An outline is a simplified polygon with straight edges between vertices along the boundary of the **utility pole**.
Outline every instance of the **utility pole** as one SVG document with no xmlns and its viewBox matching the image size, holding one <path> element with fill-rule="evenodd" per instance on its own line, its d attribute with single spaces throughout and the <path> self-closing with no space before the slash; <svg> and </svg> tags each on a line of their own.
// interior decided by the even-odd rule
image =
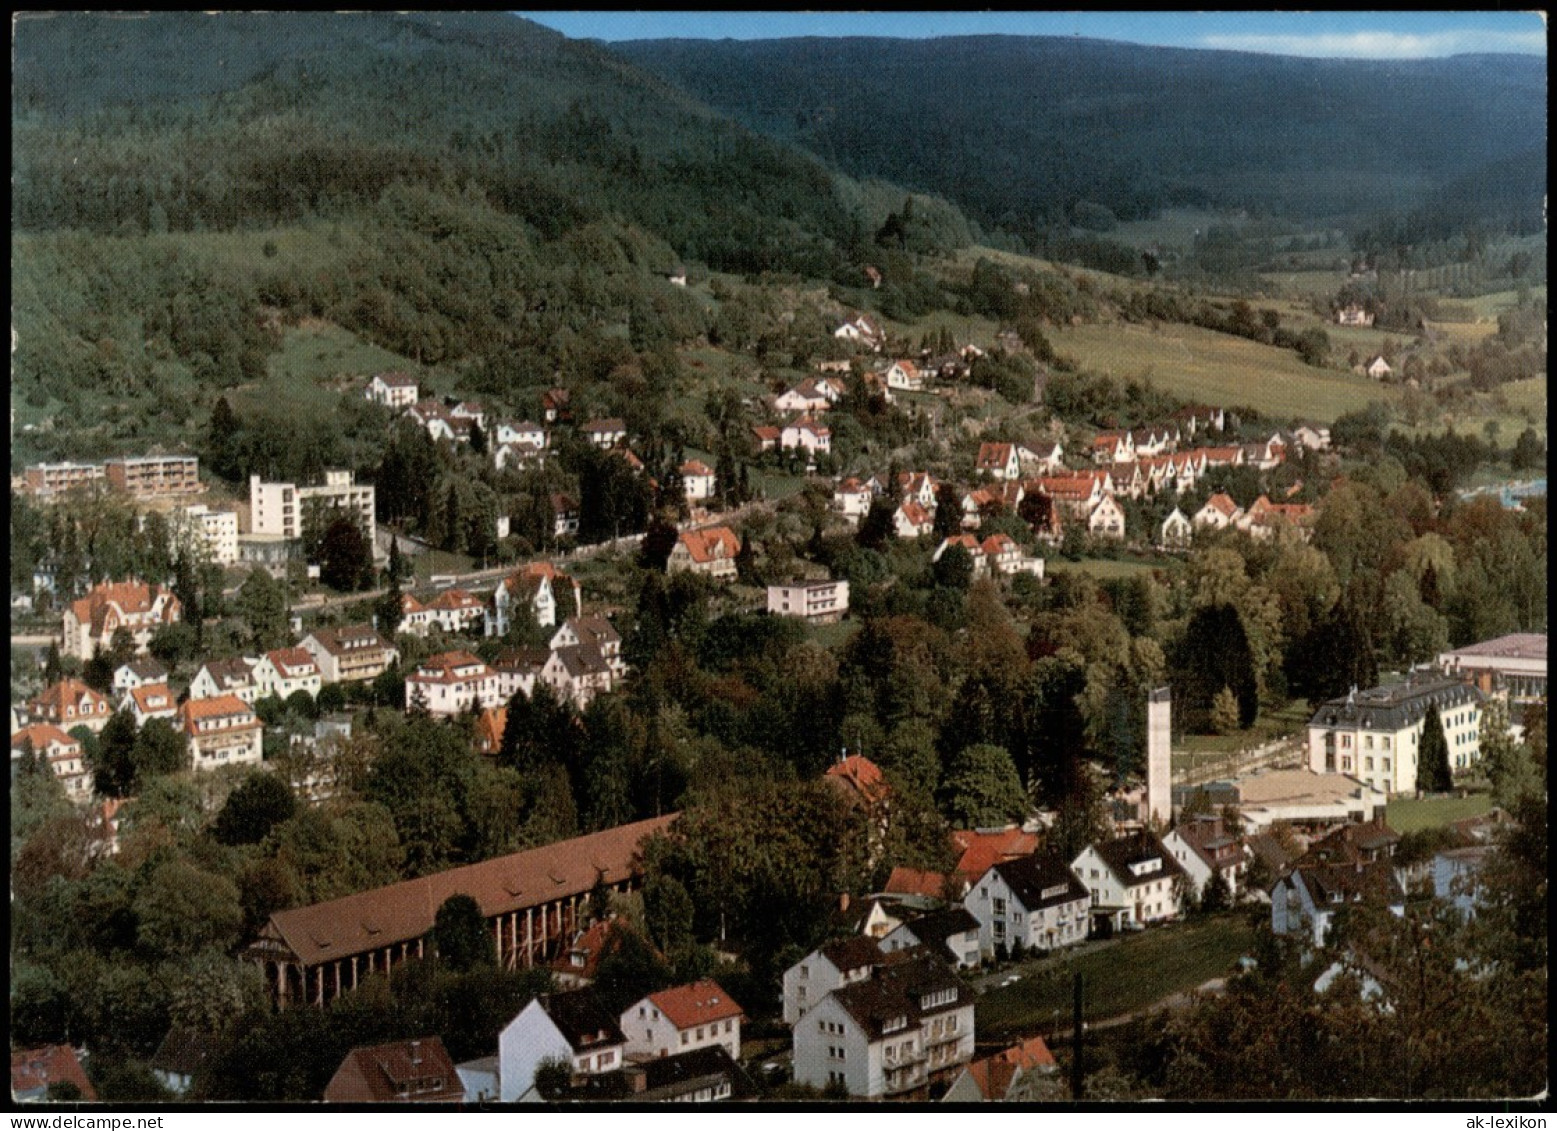
<svg viewBox="0 0 1557 1131">
<path fill-rule="evenodd" d="M 1083 1066 L 1083 1041 L 1082 1037 L 1083 1019 L 1083 975 L 1077 971 L 1073 976 L 1073 1014 L 1072 1037 L 1071 1091 L 1073 1100 L 1080 1100 L 1082 1096 Z"/>
</svg>

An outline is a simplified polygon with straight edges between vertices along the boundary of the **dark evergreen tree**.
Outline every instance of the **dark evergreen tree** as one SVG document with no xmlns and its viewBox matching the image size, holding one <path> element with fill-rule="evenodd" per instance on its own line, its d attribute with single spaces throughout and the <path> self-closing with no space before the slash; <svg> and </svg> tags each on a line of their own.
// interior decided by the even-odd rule
<svg viewBox="0 0 1557 1131">
<path fill-rule="evenodd" d="M 1453 790 L 1453 780 L 1447 741 L 1438 709 L 1435 704 L 1428 710 L 1418 748 L 1417 788 L 1420 792 L 1433 793 L 1444 793 Z"/>
<path fill-rule="evenodd" d="M 468 894 L 458 893 L 448 897 L 438 908 L 429 940 L 441 963 L 452 970 L 463 971 L 496 966 L 496 951 L 493 937 L 478 902 Z"/>
<path fill-rule="evenodd" d="M 228 797 L 214 823 L 212 834 L 219 843 L 231 846 L 260 843 L 275 826 L 291 818 L 296 810 L 296 801 L 289 787 L 277 774 L 268 770 L 259 770 L 250 774 Z"/>
</svg>

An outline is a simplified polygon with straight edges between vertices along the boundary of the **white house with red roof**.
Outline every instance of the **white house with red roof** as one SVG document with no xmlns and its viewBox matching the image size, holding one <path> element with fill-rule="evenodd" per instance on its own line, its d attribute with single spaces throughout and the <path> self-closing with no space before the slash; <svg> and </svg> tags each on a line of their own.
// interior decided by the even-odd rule
<svg viewBox="0 0 1557 1131">
<path fill-rule="evenodd" d="M 99 649 L 107 651 L 117 630 L 124 627 L 131 635 L 137 652 L 146 652 L 152 633 L 165 625 L 181 620 L 181 606 L 177 597 L 164 587 L 133 581 L 98 584 L 84 596 L 68 605 L 63 615 L 61 654 L 87 660 Z"/>
<path fill-rule="evenodd" d="M 420 705 L 433 715 L 451 716 L 470 711 L 473 705 L 478 709 L 501 705 L 496 673 L 477 657 L 466 651 L 449 651 L 425 659 L 405 680 L 406 705 L 408 710 Z"/>
<path fill-rule="evenodd" d="M 1231 497 L 1224 493 L 1219 492 L 1212 495 L 1192 519 L 1193 524 L 1196 529 L 1206 528 L 1220 530 L 1234 524 L 1243 514 L 1242 510 Z"/>
<path fill-rule="evenodd" d="M 943 1103 L 1017 1102 L 1040 1100 L 1047 1097 L 1032 1090 L 1035 1082 L 1058 1077 L 1058 1064 L 1043 1038 L 1034 1036 L 1001 1052 L 967 1064 L 942 1098 Z"/>
<path fill-rule="evenodd" d="M 150 657 L 129 661 L 115 670 L 111 687 L 113 692 L 120 694 L 143 684 L 167 683 L 169 672 L 160 661 Z"/>
<path fill-rule="evenodd" d="M 1091 445 L 1092 460 L 1095 464 L 1104 465 L 1131 462 L 1136 458 L 1136 449 L 1131 431 L 1104 431 L 1097 434 Z"/>
<path fill-rule="evenodd" d="M 976 460 L 975 471 L 981 474 L 987 474 L 998 480 L 1014 480 L 1020 478 L 1021 467 L 1016 445 L 1010 443 L 994 442 L 983 442 L 980 447 Z"/>
<path fill-rule="evenodd" d="M 688 503 L 699 502 L 710 498 L 715 494 L 716 478 L 715 470 L 699 460 L 692 459 L 684 462 L 679 469 L 682 477 L 684 497 Z"/>
<path fill-rule="evenodd" d="M 259 764 L 262 760 L 263 725 L 251 707 L 235 695 L 226 694 L 209 698 L 188 700 L 178 709 L 179 728 L 185 736 L 194 770 L 209 770 L 235 764 Z"/>
<path fill-rule="evenodd" d="M 175 697 L 166 683 L 140 685 L 126 690 L 119 703 L 119 707 L 130 711 L 138 728 L 154 718 L 171 719 L 176 718 L 178 705 Z"/>
<path fill-rule="evenodd" d="M 888 389 L 903 391 L 921 391 L 925 386 L 925 378 L 923 373 L 913 361 L 904 359 L 894 361 L 886 370 L 885 378 Z"/>
<path fill-rule="evenodd" d="M 914 499 L 905 499 L 893 513 L 893 522 L 894 530 L 898 538 L 915 538 L 932 532 L 934 524 L 933 512 Z"/>
<path fill-rule="evenodd" d="M 1123 539 L 1125 535 L 1125 514 L 1112 496 L 1105 495 L 1092 510 L 1088 517 L 1088 531 L 1096 537 L 1115 539 Z"/>
<path fill-rule="evenodd" d="M 862 344 L 874 351 L 879 352 L 885 343 L 885 335 L 875 320 L 864 314 L 853 317 L 834 330 L 834 337 L 845 340 Z"/>
<path fill-rule="evenodd" d="M 497 585 L 486 609 L 485 635 L 501 636 L 507 633 L 513 608 L 520 604 L 528 605 L 540 627 L 553 627 L 556 623 L 556 596 L 559 586 L 572 586 L 575 609 L 582 609 L 582 594 L 578 582 L 550 563 L 542 561 L 529 563 Z"/>
<path fill-rule="evenodd" d="M 988 576 L 990 571 L 990 561 L 984 553 L 980 542 L 974 534 L 963 533 L 946 537 L 932 555 L 932 562 L 938 563 L 948 551 L 955 547 L 960 548 L 967 552 L 972 568 L 972 575 L 975 579 Z"/>
<path fill-rule="evenodd" d="M 807 413 L 826 412 L 842 395 L 841 384 L 828 377 L 820 376 L 808 376 L 774 400 L 774 408 L 781 412 L 800 412 Z"/>
<path fill-rule="evenodd" d="M 10 739 L 11 775 L 14 784 L 22 755 L 29 743 L 34 754 L 41 758 L 51 771 L 64 785 L 67 795 L 74 801 L 83 801 L 90 798 L 92 791 L 92 776 L 85 764 L 81 743 L 58 727 L 48 723 L 34 723 L 12 734 Z"/>
<path fill-rule="evenodd" d="M 299 646 L 310 653 L 318 666 L 322 683 L 360 682 L 374 678 L 398 661 L 399 653 L 369 624 L 315 629 L 303 638 Z"/>
<path fill-rule="evenodd" d="M 620 1028 L 626 1039 L 627 1058 L 656 1059 L 713 1045 L 722 1045 L 733 1059 L 739 1059 L 741 1031 L 745 1011 L 716 982 L 706 979 L 649 994 L 625 1010 L 619 1018 Z"/>
<path fill-rule="evenodd" d="M 835 489 L 832 499 L 833 509 L 852 523 L 858 524 L 868 512 L 875 495 L 870 486 L 853 477 L 843 480 Z"/>
<path fill-rule="evenodd" d="M 316 697 L 323 683 L 320 670 L 312 654 L 302 647 L 290 647 L 267 652 L 254 663 L 252 671 L 258 694 L 261 698 L 273 695 L 284 700 L 298 690 Z"/>
<path fill-rule="evenodd" d="M 682 531 L 667 561 L 667 572 L 688 571 L 705 575 L 717 580 L 730 580 L 738 574 L 735 559 L 740 547 L 739 539 L 728 526 L 716 526 L 702 529 Z"/>
<path fill-rule="evenodd" d="M 51 723 L 67 733 L 80 725 L 95 734 L 101 733 L 114 711 L 108 699 L 78 679 L 67 677 L 47 688 L 28 704 L 28 721 Z"/>
<path fill-rule="evenodd" d="M 783 426 L 781 431 L 779 445 L 783 449 L 802 449 L 812 456 L 829 453 L 831 449 L 831 433 L 828 427 L 819 423 L 808 415 Z"/>
<path fill-rule="evenodd" d="M 403 594 L 401 631 L 424 638 L 435 630 L 451 633 L 469 632 L 486 618 L 486 604 L 466 590 L 456 588 L 443 591 L 424 603 L 409 594 Z"/>
</svg>

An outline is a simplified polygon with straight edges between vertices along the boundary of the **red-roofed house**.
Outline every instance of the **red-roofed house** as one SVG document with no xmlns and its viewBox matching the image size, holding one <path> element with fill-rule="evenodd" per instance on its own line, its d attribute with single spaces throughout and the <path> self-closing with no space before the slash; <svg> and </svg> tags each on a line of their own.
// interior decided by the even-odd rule
<svg viewBox="0 0 1557 1131">
<path fill-rule="evenodd" d="M 1092 442 L 1091 449 L 1094 463 L 1104 465 L 1133 462 L 1136 454 L 1132 434 L 1128 431 L 1105 431 L 1099 433 Z"/>
<path fill-rule="evenodd" d="M 129 689 L 120 700 L 120 709 L 129 709 L 135 719 L 137 727 L 143 726 L 152 718 L 173 719 L 177 713 L 176 699 L 166 683 L 145 684 Z"/>
<path fill-rule="evenodd" d="M 180 602 L 168 589 L 135 581 L 99 584 L 85 596 L 69 604 L 64 612 L 61 651 L 65 655 L 89 660 L 96 649 L 109 650 L 116 629 L 125 628 L 130 632 L 137 652 L 145 652 L 155 629 L 181 620 Z"/>
<path fill-rule="evenodd" d="M 777 449 L 782 435 L 782 429 L 769 425 L 752 426 L 751 430 L 758 452 L 765 452 Z"/>
<path fill-rule="evenodd" d="M 879 767 L 862 755 L 849 755 L 830 767 L 824 775 L 825 779 L 843 789 L 845 795 L 856 799 L 868 807 L 872 807 L 889 799 L 891 790 Z"/>
<path fill-rule="evenodd" d="M 387 1044 L 351 1049 L 324 1090 L 323 1098 L 326 1103 L 382 1104 L 403 1103 L 460 1103 L 464 1097 L 464 1086 L 440 1038 L 433 1036 L 391 1042 Z"/>
<path fill-rule="evenodd" d="M 500 702 L 496 673 L 477 657 L 466 651 L 451 651 L 428 657 L 405 681 L 406 703 L 408 711 L 419 704 L 432 715 L 456 715 L 471 709 L 474 704 L 477 708 L 496 707 Z"/>
<path fill-rule="evenodd" d="M 885 372 L 887 388 L 906 391 L 921 391 L 925 385 L 924 375 L 911 360 L 896 360 Z"/>
<path fill-rule="evenodd" d="M 715 494 L 716 475 L 714 470 L 701 461 L 693 459 L 683 463 L 680 468 L 683 484 L 684 495 L 688 503 L 709 499 Z"/>
<path fill-rule="evenodd" d="M 703 574 L 718 580 L 729 580 L 737 575 L 735 559 L 740 547 L 739 540 L 728 526 L 717 526 L 703 529 L 682 531 L 668 559 L 667 568 L 668 572 L 687 571 Z"/>
<path fill-rule="evenodd" d="M 894 531 L 899 538 L 915 538 L 932 532 L 934 524 L 934 517 L 931 511 L 913 499 L 907 499 L 902 502 L 893 515 Z"/>
<path fill-rule="evenodd" d="M 419 398 L 419 387 L 416 379 L 402 372 L 384 372 L 373 376 L 365 391 L 365 397 L 370 401 L 393 408 L 408 408 L 416 404 Z"/>
<path fill-rule="evenodd" d="M 992 1056 L 967 1064 L 942 1099 L 942 1103 L 1001 1102 L 1041 1098 L 1026 1091 L 1035 1077 L 1053 1077 L 1059 1068 L 1054 1056 L 1041 1036 L 1036 1036 Z"/>
<path fill-rule="evenodd" d="M 716 983 L 707 979 L 653 993 L 631 1006 L 620 1015 L 620 1028 L 626 1039 L 626 1056 L 653 1059 L 714 1045 L 722 1045 L 733 1059 L 739 1059 L 741 1024 L 744 1019 L 743 1009 Z"/>
<path fill-rule="evenodd" d="M 954 547 L 959 547 L 968 554 L 972 567 L 972 577 L 977 578 L 989 576 L 990 560 L 984 553 L 977 537 L 972 534 L 963 533 L 946 537 L 932 555 L 932 562 L 939 562 L 946 552 Z"/>
<path fill-rule="evenodd" d="M 67 677 L 52 685 L 28 704 L 28 716 L 31 721 L 51 723 L 67 733 L 78 726 L 84 726 L 94 734 L 102 732 L 113 712 L 113 708 L 107 699 L 78 679 Z"/>
<path fill-rule="evenodd" d="M 620 935 L 633 931 L 620 919 L 614 917 L 593 922 L 587 929 L 576 932 L 571 942 L 549 966 L 556 984 L 562 990 L 586 987 L 594 980 L 599 965 L 604 956 L 614 948 Z M 644 939 L 646 945 L 653 946 Z"/>
<path fill-rule="evenodd" d="M 903 866 L 895 866 L 880 894 L 896 896 L 912 896 L 928 899 L 941 900 L 946 892 L 947 877 L 941 873 L 924 871 Z"/>
<path fill-rule="evenodd" d="M 48 1090 L 50 1085 L 72 1084 L 81 1099 L 96 1103 L 99 1097 L 86 1075 L 73 1048 L 68 1045 L 55 1045 L 29 1050 L 16 1050 L 12 1052 L 11 1069 L 11 1093 L 15 1101 L 21 1103 L 40 1103 L 49 1101 Z"/>
<path fill-rule="evenodd" d="M 194 770 L 207 770 L 233 764 L 259 764 L 262 759 L 263 725 L 249 705 L 235 695 L 226 694 L 202 699 L 190 699 L 180 707 L 178 716 L 180 728 L 185 735 Z"/>
<path fill-rule="evenodd" d="M 528 603 L 540 627 L 553 627 L 556 623 L 556 595 L 559 585 L 571 585 L 573 592 L 575 609 L 583 606 L 579 583 L 550 563 L 542 561 L 530 563 L 498 584 L 487 609 L 486 636 L 502 636 L 508 632 L 510 612 L 516 602 Z"/>
<path fill-rule="evenodd" d="M 507 720 L 507 705 L 482 709 L 476 723 L 474 744 L 476 751 L 481 754 L 491 756 L 496 755 L 500 749 Z"/>
<path fill-rule="evenodd" d="M 829 427 L 820 424 L 810 417 L 806 416 L 789 424 L 785 425 L 781 432 L 779 446 L 783 449 L 803 449 L 809 455 L 830 453 L 831 435 Z"/>
<path fill-rule="evenodd" d="M 971 884 L 985 874 L 992 865 L 1001 861 L 1029 856 L 1037 850 L 1038 838 L 1036 834 L 1024 832 L 1020 827 L 1014 825 L 1002 830 L 954 830 L 951 834 L 954 846 L 960 854 L 955 871 L 955 876 L 966 884 Z"/>
<path fill-rule="evenodd" d="M 35 754 L 42 758 L 56 777 L 60 779 L 71 799 L 79 801 L 89 798 L 92 791 L 92 777 L 84 762 L 81 744 L 73 737 L 49 723 L 34 723 L 12 734 L 10 741 L 12 777 L 14 783 L 22 754 L 29 743 Z"/>
<path fill-rule="evenodd" d="M 275 696 L 284 700 L 299 690 L 316 698 L 322 685 L 321 672 L 311 652 L 303 647 L 291 647 L 270 651 L 260 658 L 253 668 L 253 677 L 260 697 Z"/>
<path fill-rule="evenodd" d="M 399 652 L 370 625 L 353 625 L 330 628 L 319 628 L 304 637 L 299 646 L 309 651 L 319 668 L 322 683 L 357 682 L 374 678 L 398 661 Z"/>
<path fill-rule="evenodd" d="M 1020 477 L 1020 464 L 1015 444 L 986 442 L 981 444 L 976 460 L 975 471 L 981 473 L 986 473 L 999 480 L 1014 480 Z"/>
<path fill-rule="evenodd" d="M 1224 493 L 1218 492 L 1210 497 L 1204 505 L 1193 517 L 1192 521 L 1196 528 L 1224 529 L 1235 522 L 1244 513 L 1231 497 Z"/>
</svg>

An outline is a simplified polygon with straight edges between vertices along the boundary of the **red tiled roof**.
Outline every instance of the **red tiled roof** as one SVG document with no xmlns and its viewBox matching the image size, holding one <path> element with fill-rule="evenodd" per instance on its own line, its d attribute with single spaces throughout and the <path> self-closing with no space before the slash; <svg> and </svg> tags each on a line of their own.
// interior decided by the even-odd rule
<svg viewBox="0 0 1557 1131">
<path fill-rule="evenodd" d="M 175 699 L 168 685 L 164 683 L 144 684 L 130 690 L 130 696 L 141 714 L 146 714 L 157 711 L 164 711 L 176 707 Z"/>
<path fill-rule="evenodd" d="M 1038 848 L 1037 834 L 1025 833 L 1017 826 L 994 832 L 985 832 L 974 830 L 954 830 L 951 835 L 955 846 L 961 853 L 955 871 L 971 882 L 976 880 L 995 864 L 1005 860 L 1031 856 Z"/>
<path fill-rule="evenodd" d="M 35 723 L 23 728 L 10 736 L 10 749 L 15 750 L 21 748 L 24 742 L 31 742 L 34 752 L 44 755 L 50 745 L 61 745 L 79 750 L 79 743 L 61 728 L 48 723 Z"/>
<path fill-rule="evenodd" d="M 686 547 L 694 562 L 703 563 L 721 559 L 733 559 L 739 551 L 739 541 L 730 527 L 719 526 L 698 530 L 689 530 L 681 533 L 680 540 Z"/>
<path fill-rule="evenodd" d="M 679 1031 L 729 1018 L 740 1018 L 744 1016 L 742 1008 L 716 983 L 708 979 L 649 994 L 649 999 Z"/>
<path fill-rule="evenodd" d="M 67 677 L 46 689 L 33 703 L 34 710 L 41 713 L 46 712 L 64 719 L 66 707 L 76 708 L 75 717 L 93 714 L 107 714 L 111 708 L 106 698 L 79 680 Z"/>
<path fill-rule="evenodd" d="M 317 665 L 312 654 L 306 649 L 299 647 L 272 650 L 266 654 L 272 665 L 282 676 L 317 671 Z"/>
<path fill-rule="evenodd" d="M 882 890 L 883 894 L 904 895 L 915 895 L 939 899 L 945 889 L 946 877 L 940 873 L 924 871 L 897 865 L 892 871 Z"/>
<path fill-rule="evenodd" d="M 14 1099 L 29 1093 L 45 1091 L 50 1083 L 73 1083 L 79 1090 L 82 1098 L 90 1102 L 97 1102 L 98 1096 L 78 1060 L 74 1050 L 68 1045 L 55 1045 L 29 1050 L 16 1050 L 11 1053 L 11 1090 Z"/>
<path fill-rule="evenodd" d="M 537 907 L 559 898 L 589 892 L 600 878 L 608 885 L 622 882 L 634 873 L 639 846 L 647 838 L 666 829 L 678 815 L 673 813 L 324 902 L 274 913 L 261 933 L 261 943 L 281 943 L 307 966 L 422 938 L 433 926 L 437 910 L 452 894 L 466 894 L 475 899 L 486 917 Z"/>
<path fill-rule="evenodd" d="M 135 581 L 98 584 L 85 596 L 73 602 L 70 607 L 77 620 L 83 624 L 90 624 L 93 635 L 101 634 L 103 626 L 103 618 L 111 604 L 117 607 L 123 613 L 131 616 L 144 615 L 150 612 L 156 600 L 164 591 L 159 587 Z M 176 597 L 169 595 L 164 616 L 177 620 L 179 605 Z"/>
<path fill-rule="evenodd" d="M 967 1070 L 986 1100 L 1002 1100 L 1009 1090 L 1018 1069 L 1052 1069 L 1057 1067 L 1057 1062 L 1041 1036 L 1035 1036 L 998 1054 L 969 1064 Z"/>
<path fill-rule="evenodd" d="M 464 1088 L 453 1063 L 439 1036 L 431 1036 L 354 1049 L 349 1052 L 324 1091 L 323 1098 L 327 1103 L 380 1103 L 429 1102 L 456 1103 L 463 1100 Z"/>
<path fill-rule="evenodd" d="M 179 722 L 188 735 L 198 733 L 194 725 L 198 720 L 216 718 L 234 718 L 238 721 L 233 729 L 258 726 L 260 722 L 251 707 L 235 694 L 225 694 L 207 698 L 188 700 L 179 708 Z"/>
<path fill-rule="evenodd" d="M 862 755 L 850 755 L 828 769 L 823 777 L 842 783 L 853 790 L 865 801 L 873 804 L 890 796 L 890 789 L 879 767 Z"/>
</svg>

